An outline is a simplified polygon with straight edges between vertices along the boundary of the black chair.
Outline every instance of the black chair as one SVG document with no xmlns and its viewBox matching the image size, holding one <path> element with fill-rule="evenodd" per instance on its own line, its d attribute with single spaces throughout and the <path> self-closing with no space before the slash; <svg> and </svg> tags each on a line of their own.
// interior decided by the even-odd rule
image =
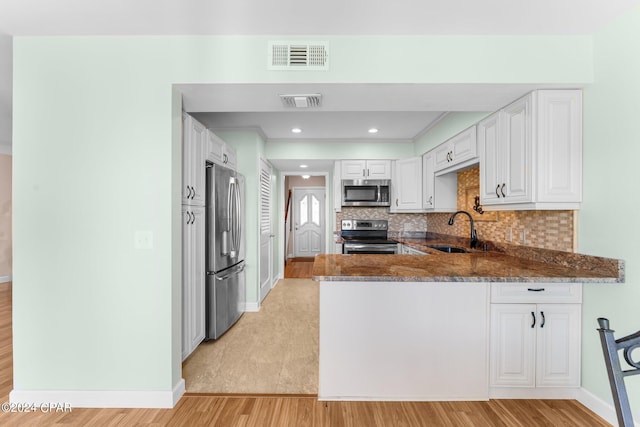
<svg viewBox="0 0 640 427">
<path fill-rule="evenodd" d="M 618 421 L 620 427 L 633 427 L 634 423 L 626 389 L 624 379 L 627 376 L 640 374 L 640 361 L 633 361 L 631 357 L 632 350 L 640 348 L 640 331 L 622 338 L 616 340 L 613 335 L 614 330 L 609 329 L 609 320 L 605 318 L 597 318 L 600 328 L 598 328 L 607 369 Z M 623 356 L 627 363 L 634 368 L 623 371 L 621 365 L 618 353 L 619 350 L 623 350 Z"/>
</svg>

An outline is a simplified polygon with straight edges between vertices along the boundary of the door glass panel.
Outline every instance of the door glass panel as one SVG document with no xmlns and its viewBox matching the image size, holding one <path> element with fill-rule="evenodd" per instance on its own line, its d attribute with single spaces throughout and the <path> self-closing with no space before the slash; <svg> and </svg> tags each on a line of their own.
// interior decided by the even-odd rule
<svg viewBox="0 0 640 427">
<path fill-rule="evenodd" d="M 320 226 L 320 203 L 318 199 L 315 195 L 312 195 L 312 203 L 311 220 L 315 225 Z"/>
<path fill-rule="evenodd" d="M 305 225 L 308 221 L 308 196 L 304 196 L 300 202 L 299 210 L 300 214 L 300 226 Z"/>
</svg>

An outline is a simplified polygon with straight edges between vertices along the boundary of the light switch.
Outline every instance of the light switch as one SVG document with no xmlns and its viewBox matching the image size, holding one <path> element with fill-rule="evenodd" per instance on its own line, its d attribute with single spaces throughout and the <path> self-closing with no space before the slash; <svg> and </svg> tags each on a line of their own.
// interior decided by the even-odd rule
<svg viewBox="0 0 640 427">
<path fill-rule="evenodd" d="M 134 236 L 134 245 L 135 249 L 153 249 L 153 232 L 149 231 L 137 230 Z"/>
</svg>

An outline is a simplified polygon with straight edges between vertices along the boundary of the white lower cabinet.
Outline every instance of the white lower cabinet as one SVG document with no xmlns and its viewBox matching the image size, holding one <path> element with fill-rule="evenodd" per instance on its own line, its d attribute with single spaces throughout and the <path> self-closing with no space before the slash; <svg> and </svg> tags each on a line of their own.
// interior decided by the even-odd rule
<svg viewBox="0 0 640 427">
<path fill-rule="evenodd" d="M 521 283 L 517 284 L 505 284 L 492 284 L 490 318 L 490 387 L 500 391 L 495 397 L 510 397 L 509 388 L 528 388 L 532 390 L 547 387 L 578 387 L 580 383 L 581 285 L 556 283 L 548 284 Z M 522 394 L 512 397 L 526 397 Z M 531 398 L 540 396 L 531 394 Z"/>
<path fill-rule="evenodd" d="M 192 206 L 182 205 L 183 229 L 183 242 L 182 255 L 183 259 L 182 274 L 182 360 L 186 359 L 204 339 L 205 335 L 205 219 L 205 206 Z"/>
</svg>

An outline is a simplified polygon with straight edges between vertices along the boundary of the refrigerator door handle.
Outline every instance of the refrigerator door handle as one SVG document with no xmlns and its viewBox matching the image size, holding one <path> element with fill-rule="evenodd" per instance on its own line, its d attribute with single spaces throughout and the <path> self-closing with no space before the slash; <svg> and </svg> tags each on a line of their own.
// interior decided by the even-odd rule
<svg viewBox="0 0 640 427">
<path fill-rule="evenodd" d="M 229 272 L 222 276 L 216 275 L 213 276 L 219 281 L 227 280 L 228 278 L 245 270 L 245 264 L 246 263 L 242 262 L 236 266 L 231 268 Z"/>
<path fill-rule="evenodd" d="M 235 185 L 235 206 L 236 206 L 234 219 L 235 223 L 235 227 L 236 231 L 234 235 L 234 248 L 239 255 L 240 251 L 241 239 L 241 233 L 242 233 L 240 217 L 241 217 L 241 206 L 240 185 Z"/>
</svg>

